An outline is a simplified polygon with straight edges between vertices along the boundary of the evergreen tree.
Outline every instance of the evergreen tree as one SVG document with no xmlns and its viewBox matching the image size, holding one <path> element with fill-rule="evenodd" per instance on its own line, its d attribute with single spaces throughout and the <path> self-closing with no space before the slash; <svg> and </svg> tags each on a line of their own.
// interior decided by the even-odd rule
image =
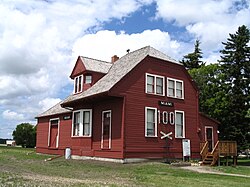
<svg viewBox="0 0 250 187">
<path fill-rule="evenodd" d="M 199 46 L 200 46 L 200 41 L 198 40 L 197 39 L 194 46 L 195 48 L 193 53 L 190 53 L 184 56 L 182 60 L 179 62 L 183 63 L 183 65 L 187 68 L 185 69 L 191 70 L 189 69 L 200 68 L 203 64 L 204 66 L 204 61 L 203 63 L 200 59 L 202 58 L 202 52 Z"/>
<path fill-rule="evenodd" d="M 249 109 L 250 101 L 249 93 L 250 81 L 250 49 L 249 45 L 250 37 L 250 32 L 244 24 L 243 26 L 239 27 L 236 34 L 229 34 L 229 38 L 228 38 L 226 43 L 223 41 L 224 48 L 221 52 L 222 56 L 220 62 L 222 69 L 222 71 L 225 75 L 226 80 L 224 84 L 228 86 L 226 92 L 228 96 L 229 100 L 227 108 L 228 112 L 227 121 L 224 125 L 222 130 L 223 130 L 224 139 L 233 140 L 237 141 L 240 148 L 246 148 L 250 143 L 249 136 L 250 128 L 249 119 L 247 115 Z"/>
</svg>

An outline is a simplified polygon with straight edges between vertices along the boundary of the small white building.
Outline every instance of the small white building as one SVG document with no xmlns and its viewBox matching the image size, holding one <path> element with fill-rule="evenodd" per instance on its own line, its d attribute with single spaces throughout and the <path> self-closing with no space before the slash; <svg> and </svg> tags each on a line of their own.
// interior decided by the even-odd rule
<svg viewBox="0 0 250 187">
<path fill-rule="evenodd" d="M 9 146 L 16 146 L 16 144 L 15 140 L 6 140 L 6 145 Z"/>
</svg>

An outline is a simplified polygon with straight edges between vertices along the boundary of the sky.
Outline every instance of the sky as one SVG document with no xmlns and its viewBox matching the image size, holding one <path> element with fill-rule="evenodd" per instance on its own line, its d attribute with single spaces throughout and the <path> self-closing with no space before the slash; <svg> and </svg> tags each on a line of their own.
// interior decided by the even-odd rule
<svg viewBox="0 0 250 187">
<path fill-rule="evenodd" d="M 203 54 L 203 59 L 207 64 L 216 63 L 220 58 L 220 51 L 223 47 L 222 42 L 226 42 L 230 33 L 235 33 L 238 27 L 244 24 L 250 29 L 250 0 L 191 0 L 185 1 L 179 0 L 52 0 L 0 0 L 0 138 L 12 138 L 12 132 L 18 124 L 26 122 L 36 125 L 35 116 L 51 107 L 71 94 L 73 90 L 73 82 L 69 77 L 79 55 L 107 61 L 111 61 L 111 56 L 116 55 L 121 56 L 125 55 L 128 48 L 132 51 L 149 45 L 180 61 L 186 54 L 194 51 L 194 43 L 196 39 L 200 40 Z"/>
</svg>

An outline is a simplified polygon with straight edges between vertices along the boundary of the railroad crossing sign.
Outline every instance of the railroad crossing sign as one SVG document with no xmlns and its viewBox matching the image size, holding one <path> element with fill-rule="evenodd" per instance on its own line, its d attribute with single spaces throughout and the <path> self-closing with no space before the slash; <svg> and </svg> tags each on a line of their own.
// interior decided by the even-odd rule
<svg viewBox="0 0 250 187">
<path fill-rule="evenodd" d="M 172 140 L 172 137 L 170 135 L 174 134 L 171 132 L 167 133 L 167 134 L 161 131 L 160 130 L 160 134 L 164 135 L 160 137 L 162 138 L 160 139 L 168 138 Z"/>
</svg>

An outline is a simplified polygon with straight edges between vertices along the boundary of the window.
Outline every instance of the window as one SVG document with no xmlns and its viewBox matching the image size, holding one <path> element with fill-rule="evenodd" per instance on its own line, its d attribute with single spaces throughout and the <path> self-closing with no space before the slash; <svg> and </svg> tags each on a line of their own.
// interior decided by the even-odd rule
<svg viewBox="0 0 250 187">
<path fill-rule="evenodd" d="M 91 84 L 92 82 L 92 75 L 85 75 L 85 82 L 83 83 L 87 84 Z"/>
<path fill-rule="evenodd" d="M 175 137 L 178 138 L 185 138 L 185 123 L 184 112 L 182 111 L 175 111 Z"/>
<path fill-rule="evenodd" d="M 163 76 L 155 75 L 150 74 L 146 73 L 146 93 L 159 95 L 163 96 L 165 95 L 164 78 Z"/>
<path fill-rule="evenodd" d="M 145 136 L 148 137 L 157 137 L 157 110 L 156 108 L 146 107 L 145 110 Z"/>
<path fill-rule="evenodd" d="M 83 75 L 81 75 L 76 77 L 75 76 L 74 83 L 74 93 L 77 93 L 82 92 L 82 85 L 83 79 Z"/>
<path fill-rule="evenodd" d="M 167 80 L 167 96 L 177 98 L 184 99 L 184 92 L 183 85 L 183 81 L 169 78 Z"/>
<path fill-rule="evenodd" d="M 90 109 L 82 109 L 84 110 L 74 111 L 73 114 L 73 119 L 72 136 L 91 136 L 92 130 L 92 110 Z"/>
</svg>

